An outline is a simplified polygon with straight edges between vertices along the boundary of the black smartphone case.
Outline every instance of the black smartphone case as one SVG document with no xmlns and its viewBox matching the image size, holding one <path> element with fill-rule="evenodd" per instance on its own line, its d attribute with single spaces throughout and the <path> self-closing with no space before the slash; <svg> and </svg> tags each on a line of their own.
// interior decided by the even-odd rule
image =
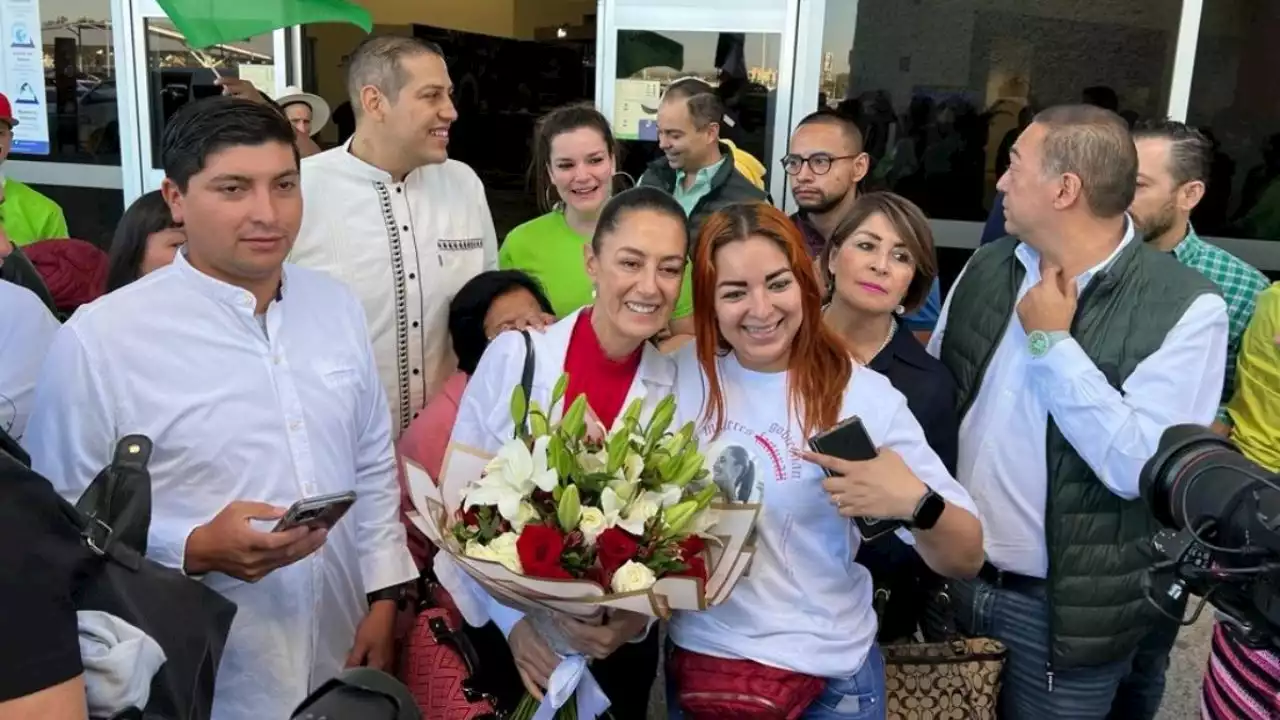
<svg viewBox="0 0 1280 720">
<path fill-rule="evenodd" d="M 874 459 L 878 454 L 876 449 L 861 421 L 856 415 L 843 421 L 832 428 L 810 439 L 807 445 L 815 452 L 850 461 L 860 461 Z M 907 527 L 906 523 L 898 519 L 883 519 L 856 517 L 854 520 L 863 541 L 870 542 L 899 528 Z M 824 468 L 824 473 L 830 476 L 831 472 Z"/>
</svg>

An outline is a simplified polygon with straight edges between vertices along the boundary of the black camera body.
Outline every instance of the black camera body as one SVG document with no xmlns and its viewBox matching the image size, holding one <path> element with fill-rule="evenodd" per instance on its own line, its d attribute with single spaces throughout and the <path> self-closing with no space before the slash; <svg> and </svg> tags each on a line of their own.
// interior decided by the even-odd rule
<svg viewBox="0 0 1280 720">
<path fill-rule="evenodd" d="M 1168 528 L 1153 537 L 1154 562 L 1144 578 L 1148 598 L 1162 613 L 1181 622 L 1188 595 L 1204 598 L 1189 622 L 1194 622 L 1206 601 L 1214 605 L 1234 636 L 1247 647 L 1280 648 L 1280 477 L 1248 460 L 1226 440 L 1198 425 L 1177 425 L 1165 430 L 1156 453 L 1145 465 L 1140 476 L 1141 494 L 1159 521 Z"/>
</svg>

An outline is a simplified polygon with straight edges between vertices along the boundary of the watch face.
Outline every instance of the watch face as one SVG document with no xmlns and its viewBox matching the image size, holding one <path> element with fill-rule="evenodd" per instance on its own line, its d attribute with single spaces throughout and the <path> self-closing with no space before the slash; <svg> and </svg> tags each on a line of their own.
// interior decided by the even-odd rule
<svg viewBox="0 0 1280 720">
<path fill-rule="evenodd" d="M 921 505 L 914 519 L 913 525 L 918 528 L 924 530 L 932 529 L 936 524 L 946 506 L 945 500 L 938 494 L 930 492 Z"/>
<path fill-rule="evenodd" d="M 1048 335 L 1042 331 L 1037 330 L 1032 332 L 1028 337 L 1028 347 L 1030 352 L 1033 357 L 1041 357 L 1047 352 L 1049 343 Z"/>
</svg>

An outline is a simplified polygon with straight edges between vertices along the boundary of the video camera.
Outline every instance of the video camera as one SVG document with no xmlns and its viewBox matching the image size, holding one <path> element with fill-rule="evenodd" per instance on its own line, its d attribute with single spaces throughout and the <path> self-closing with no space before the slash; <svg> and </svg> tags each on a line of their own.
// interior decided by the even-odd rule
<svg viewBox="0 0 1280 720">
<path fill-rule="evenodd" d="M 1157 452 L 1144 466 L 1140 476 L 1141 495 L 1161 523 L 1170 529 L 1159 531 L 1151 541 L 1157 557 L 1143 579 L 1147 597 L 1164 615 L 1185 624 L 1196 621 L 1206 601 L 1213 604 L 1235 637 L 1245 646 L 1280 648 L 1280 477 L 1249 461 L 1228 441 L 1196 424 L 1169 427 L 1162 435 Z M 1191 619 L 1183 622 L 1182 611 L 1189 592 L 1202 598 Z"/>
</svg>

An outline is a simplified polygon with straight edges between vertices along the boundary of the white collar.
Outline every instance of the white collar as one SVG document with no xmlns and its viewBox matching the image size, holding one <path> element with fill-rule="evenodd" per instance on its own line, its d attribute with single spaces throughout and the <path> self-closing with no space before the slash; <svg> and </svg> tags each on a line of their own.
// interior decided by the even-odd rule
<svg viewBox="0 0 1280 720">
<path fill-rule="evenodd" d="M 1134 240 L 1136 234 L 1132 220 L 1126 212 L 1125 218 L 1126 224 L 1125 233 L 1121 241 L 1111 254 L 1101 262 L 1083 272 L 1075 278 L 1077 288 L 1077 292 L 1081 292 L 1097 274 L 1111 265 L 1127 245 Z M 1033 279 L 1040 277 L 1040 268 L 1041 256 L 1039 252 L 1024 242 L 1020 242 L 1014 253 Z"/>
<path fill-rule="evenodd" d="M 257 305 L 257 298 L 246 289 L 224 282 L 202 272 L 191 265 L 187 258 L 187 251 L 184 246 L 175 256 L 173 263 L 175 273 L 181 275 L 186 282 L 203 294 L 218 302 L 235 307 L 253 314 Z M 288 268 L 287 263 L 283 269 L 280 286 L 276 300 L 282 300 L 287 282 Z"/>
</svg>

